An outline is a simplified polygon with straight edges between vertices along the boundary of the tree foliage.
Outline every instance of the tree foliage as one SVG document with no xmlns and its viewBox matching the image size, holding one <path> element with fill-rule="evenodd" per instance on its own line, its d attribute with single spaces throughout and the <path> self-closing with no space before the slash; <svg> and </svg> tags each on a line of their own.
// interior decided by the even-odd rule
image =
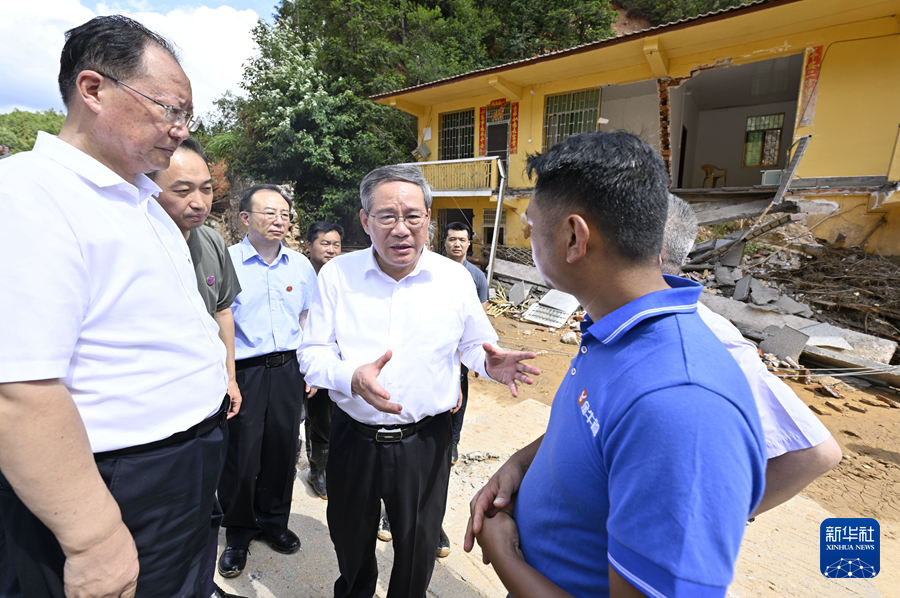
<svg viewBox="0 0 900 598">
<path fill-rule="evenodd" d="M 620 0 L 619 4 L 623 8 L 634 12 L 649 19 L 655 25 L 664 24 L 741 4 L 739 0 Z"/>
<path fill-rule="evenodd" d="M 13 153 L 24 151 L 29 151 L 33 148 L 38 130 L 57 135 L 60 131 L 66 115 L 51 109 L 37 112 L 23 111 L 16 109 L 9 113 L 0 115 L 0 143 L 8 145 Z"/>
</svg>

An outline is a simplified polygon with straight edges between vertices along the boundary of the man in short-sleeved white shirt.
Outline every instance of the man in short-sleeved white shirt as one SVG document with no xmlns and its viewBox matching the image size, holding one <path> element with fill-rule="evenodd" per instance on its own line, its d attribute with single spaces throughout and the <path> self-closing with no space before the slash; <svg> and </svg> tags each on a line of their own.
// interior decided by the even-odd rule
<svg viewBox="0 0 900 598">
<path fill-rule="evenodd" d="M 76 595 L 155 596 L 195 595 L 222 454 L 227 376 L 224 346 L 198 292 L 188 247 L 173 221 L 151 196 L 160 189 L 142 173 L 167 168 L 174 151 L 187 136 L 192 117 L 191 85 L 168 42 L 124 16 L 98 17 L 68 32 L 58 81 L 68 112 L 59 137 L 40 133 L 34 149 L 0 163 L 0 203 L 6 227 L 0 238 L 0 264 L 7 290 L 0 294 L 3 333 L 0 338 L 0 523 L 8 544 L 9 564 L 25 597 Z"/>
</svg>

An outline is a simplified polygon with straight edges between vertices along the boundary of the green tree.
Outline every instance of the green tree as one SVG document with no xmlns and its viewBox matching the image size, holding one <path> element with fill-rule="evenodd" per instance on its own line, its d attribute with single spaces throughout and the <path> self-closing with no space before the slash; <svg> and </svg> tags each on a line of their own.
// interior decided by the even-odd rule
<svg viewBox="0 0 900 598">
<path fill-rule="evenodd" d="M 6 114 L 0 114 L 0 143 L 8 145 L 13 153 L 24 151 L 29 151 L 33 148 L 38 130 L 57 135 L 60 131 L 65 118 L 64 114 L 51 109 L 43 111 L 31 112 L 16 109 Z"/>
<path fill-rule="evenodd" d="M 231 170 L 259 181 L 278 183 L 293 182 L 297 207 L 311 218 L 350 222 L 359 210 L 358 183 L 367 172 L 380 165 L 405 161 L 415 144 L 414 125 L 408 116 L 355 95 L 345 80 L 328 76 L 318 68 L 320 47 L 299 40 L 295 30 L 276 24 L 273 28 L 261 21 L 252 32 L 261 52 L 246 64 L 242 85 L 247 97 L 227 95 L 217 101 L 217 113 L 210 123 L 212 137 L 207 147 L 213 157 L 226 157 Z"/>
<path fill-rule="evenodd" d="M 738 5 L 742 2 L 736 0 L 621 0 L 619 3 L 622 7 L 647 18 L 655 25 L 663 24 Z"/>
</svg>

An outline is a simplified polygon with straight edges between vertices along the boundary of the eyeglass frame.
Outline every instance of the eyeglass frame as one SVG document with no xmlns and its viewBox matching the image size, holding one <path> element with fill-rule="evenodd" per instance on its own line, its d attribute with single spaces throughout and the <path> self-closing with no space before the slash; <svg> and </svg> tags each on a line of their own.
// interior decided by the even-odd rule
<svg viewBox="0 0 900 598">
<path fill-rule="evenodd" d="M 248 213 L 259 214 L 265 216 L 268 221 L 273 222 L 279 219 L 283 221 L 285 220 L 285 216 L 287 216 L 287 222 L 292 223 L 294 219 L 295 215 L 293 213 L 275 212 L 266 212 L 246 210 L 244 211 Z"/>
<path fill-rule="evenodd" d="M 166 105 L 159 101 L 141 92 L 127 84 L 109 75 L 97 70 L 94 70 L 100 75 L 121 85 L 165 109 L 167 113 L 162 117 L 166 122 L 176 127 L 184 126 L 189 132 L 195 132 L 201 123 L 200 119 L 192 114 L 174 105 Z M 175 114 L 175 120 L 169 120 L 169 114 Z"/>
<path fill-rule="evenodd" d="M 373 220 L 376 226 L 382 229 L 390 230 L 397 226 L 398 223 L 402 221 L 408 228 L 417 230 L 423 228 L 429 215 L 427 211 L 424 213 L 415 212 L 405 216 L 401 216 L 390 212 L 387 213 L 375 214 L 366 211 L 367 217 Z M 392 224 L 387 226 L 380 223 L 379 220 L 379 216 L 390 216 L 396 219 Z M 421 216 L 423 219 L 421 224 L 417 226 L 407 223 L 407 218 L 414 216 Z"/>
</svg>

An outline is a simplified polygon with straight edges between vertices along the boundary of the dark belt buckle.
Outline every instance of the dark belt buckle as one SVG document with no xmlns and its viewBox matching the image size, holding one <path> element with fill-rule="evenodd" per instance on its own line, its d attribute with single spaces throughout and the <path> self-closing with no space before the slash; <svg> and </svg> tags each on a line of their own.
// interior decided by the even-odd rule
<svg viewBox="0 0 900 598">
<path fill-rule="evenodd" d="M 266 361 L 265 366 L 268 368 L 278 367 L 282 365 L 286 362 L 286 358 L 284 353 L 280 353 L 275 355 L 266 355 Z"/>
<path fill-rule="evenodd" d="M 381 428 L 376 431 L 375 440 L 381 443 L 386 443 L 399 442 L 403 437 L 403 433 L 401 429 L 391 429 Z"/>
</svg>

